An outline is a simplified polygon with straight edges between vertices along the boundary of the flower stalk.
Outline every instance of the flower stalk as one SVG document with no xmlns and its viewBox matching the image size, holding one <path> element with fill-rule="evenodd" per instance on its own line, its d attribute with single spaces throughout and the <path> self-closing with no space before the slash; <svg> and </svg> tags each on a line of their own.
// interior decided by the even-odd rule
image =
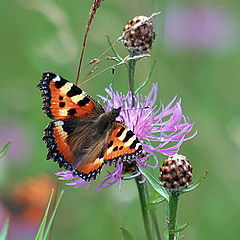
<svg viewBox="0 0 240 240">
<path fill-rule="evenodd" d="M 147 198 L 148 195 L 146 187 L 144 183 L 140 183 L 142 182 L 144 177 L 141 175 L 139 175 L 139 176 L 135 178 L 138 191 L 139 195 L 140 202 L 142 213 L 144 225 L 145 230 L 146 234 L 148 240 L 152 240 L 152 236 L 149 218 L 147 205 L 148 197 Z M 132 59 L 129 62 L 128 68 L 129 78 L 129 89 L 132 93 L 132 97 L 133 95 L 134 96 L 134 89 L 135 72 L 136 60 Z M 133 57 L 133 53 L 130 53 L 130 57 Z M 134 101 L 134 97 L 133 97 L 133 101 Z"/>
<path fill-rule="evenodd" d="M 150 211 L 150 212 L 153 224 L 153 226 L 155 229 L 156 239 L 158 240 L 162 240 L 161 235 L 160 229 L 159 228 L 157 216 L 155 212 L 155 210 L 154 210 Z"/>
<path fill-rule="evenodd" d="M 147 237 L 148 240 L 152 240 L 152 233 L 151 231 L 149 218 L 148 213 L 147 200 L 148 202 L 147 195 L 148 195 L 146 187 L 144 183 L 140 184 L 139 182 L 143 181 L 143 176 L 141 175 L 135 178 L 138 191 L 139 195 L 140 202 L 142 213 L 145 230 Z"/>
<path fill-rule="evenodd" d="M 171 193 L 170 191 L 169 197 L 168 210 L 167 208 L 168 213 L 167 214 L 169 217 L 167 221 L 168 221 L 169 240 L 174 240 L 175 235 L 176 225 L 177 211 L 178 207 L 179 193 L 174 191 L 172 191 Z"/>
<path fill-rule="evenodd" d="M 128 64 L 128 71 L 129 79 L 128 77 L 129 81 L 129 90 L 134 94 L 135 89 L 134 82 L 135 71 L 136 61 L 138 60 L 132 59 L 131 59 Z M 130 57 L 133 57 L 133 54 L 130 54 Z"/>
</svg>

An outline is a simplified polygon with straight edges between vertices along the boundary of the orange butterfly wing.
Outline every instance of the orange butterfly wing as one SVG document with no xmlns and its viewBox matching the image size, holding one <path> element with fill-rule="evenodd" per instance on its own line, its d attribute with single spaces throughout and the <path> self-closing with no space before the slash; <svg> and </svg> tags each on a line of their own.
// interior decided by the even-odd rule
<svg viewBox="0 0 240 240">
<path fill-rule="evenodd" d="M 43 75 L 38 86 L 42 93 L 43 101 L 43 111 L 49 118 L 60 121 L 54 121 L 49 124 L 45 130 L 43 140 L 47 143 L 48 152 L 47 159 L 51 158 L 58 163 L 60 167 L 63 167 L 69 170 L 74 170 L 74 153 L 68 141 L 69 133 L 64 128 L 64 121 L 70 119 L 76 119 L 88 116 L 97 116 L 104 112 L 102 106 L 78 87 L 72 83 L 57 74 L 49 72 L 43 73 Z M 103 159 L 97 158 L 82 164 L 75 169 L 75 173 L 88 181 L 91 177 L 95 178 L 96 174 L 99 173 L 103 164 Z"/>
<path fill-rule="evenodd" d="M 61 120 L 57 120 L 49 124 L 45 130 L 43 140 L 47 143 L 48 152 L 47 159 L 52 158 L 56 163 L 58 161 L 59 167 L 63 167 L 68 170 L 73 171 L 74 169 L 74 174 L 79 176 L 86 180 L 95 179 L 98 173 L 100 173 L 102 166 L 104 162 L 103 160 L 103 156 L 99 156 L 102 154 L 98 154 L 98 156 L 93 159 L 88 159 L 78 166 L 76 168 L 74 162 L 75 156 L 72 148 L 68 141 L 69 137 L 69 132 L 73 131 L 73 129 L 66 128 L 66 121 Z"/>
<path fill-rule="evenodd" d="M 58 75 L 54 73 L 46 72 L 48 73 L 43 73 L 42 78 L 38 86 L 42 92 L 42 96 L 44 100 L 43 103 L 43 111 L 49 118 L 57 120 L 65 119 L 69 119 L 75 117 L 79 117 L 85 115 L 91 114 L 92 113 L 96 113 L 100 114 L 104 112 L 104 111 L 100 104 L 98 103 L 77 86 L 65 79 Z"/>
<path fill-rule="evenodd" d="M 102 114 L 104 113 L 104 108 L 83 91 L 75 85 L 55 73 L 48 72 L 43 74 L 42 78 L 38 86 L 42 92 L 43 102 L 43 110 L 48 117 L 56 120 L 49 124 L 45 130 L 43 140 L 47 143 L 48 152 L 47 159 L 51 158 L 58 163 L 60 167 L 64 167 L 85 180 L 95 179 L 97 174 L 99 174 L 104 163 L 111 165 L 113 163 L 117 161 L 126 161 L 141 156 L 142 152 L 142 145 L 133 132 L 120 122 L 114 122 L 111 131 L 104 136 L 98 136 L 95 138 L 88 137 L 93 131 L 91 123 Z M 84 137 L 89 140 L 87 143 Z M 101 140 L 97 142 L 97 138 Z M 90 150 L 91 148 L 91 152 L 85 152 Z"/>
<path fill-rule="evenodd" d="M 111 164 L 116 161 L 124 161 L 133 159 L 138 157 L 141 156 L 142 152 L 143 149 L 142 144 L 136 136 L 131 130 L 121 123 L 119 122 L 115 122 L 112 133 L 109 138 L 108 140 L 108 144 L 104 155 L 104 162 L 110 164 Z"/>
</svg>

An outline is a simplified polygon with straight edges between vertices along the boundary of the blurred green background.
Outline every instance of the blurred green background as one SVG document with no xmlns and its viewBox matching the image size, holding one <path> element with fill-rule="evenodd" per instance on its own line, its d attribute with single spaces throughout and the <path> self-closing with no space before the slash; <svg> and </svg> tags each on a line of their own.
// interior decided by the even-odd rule
<svg viewBox="0 0 240 240">
<path fill-rule="evenodd" d="M 105 0 L 98 12 L 89 32 L 84 61 L 85 64 L 100 55 L 108 46 L 104 33 L 109 34 L 114 41 L 122 34 L 122 27 L 136 15 L 150 16 L 153 12 L 162 11 L 161 15 L 154 19 L 154 24 L 157 34 L 151 53 L 152 57 L 141 61 L 137 67 L 137 82 L 141 83 L 148 74 L 154 60 L 158 60 L 151 80 L 159 83 L 159 100 L 166 105 L 176 95 L 182 98 L 183 113 L 194 123 L 199 135 L 182 146 L 181 153 L 187 155 L 194 169 L 193 179 L 197 179 L 207 169 L 208 177 L 202 186 L 193 192 L 185 195 L 180 200 L 178 221 L 180 225 L 189 222 L 190 226 L 183 233 L 185 239 L 197 240 L 208 239 L 239 239 L 240 192 L 239 188 L 240 150 L 239 77 L 240 73 L 239 18 L 240 1 L 205 1 L 121 0 Z M 42 111 L 42 100 L 40 92 L 36 87 L 40 80 L 42 72 L 49 71 L 55 72 L 75 82 L 82 41 L 92 1 L 38 0 L 0 0 L 0 44 L 1 48 L 0 63 L 1 80 L 0 95 L 0 146 L 10 140 L 13 142 L 5 159 L 1 160 L 0 177 L 1 195 L 6 194 L 18 183 L 30 177 L 47 173 L 53 176 L 58 169 L 57 164 L 45 160 L 47 152 L 42 138 L 43 130 L 49 121 Z M 108 189 L 94 192 L 94 187 L 87 191 L 63 186 L 65 193 L 57 214 L 51 239 L 81 239 L 86 240 L 121 239 L 120 226 L 126 227 L 137 239 L 145 239 L 137 191 L 134 181 L 123 182 L 121 193 L 116 185 Z M 94 97 L 99 94 L 104 95 L 104 89 L 112 80 L 111 71 L 107 71 L 81 87 Z M 127 72 L 124 65 L 116 69 L 115 89 L 127 92 Z M 165 203 L 156 210 L 162 225 L 165 214 Z M 128 53 L 119 43 L 116 48 L 123 57 Z M 145 94 L 152 88 L 150 83 L 141 93 Z M 105 63 L 99 66 L 102 69 L 111 63 Z M 159 156 L 160 162 L 164 160 L 165 156 Z"/>
</svg>

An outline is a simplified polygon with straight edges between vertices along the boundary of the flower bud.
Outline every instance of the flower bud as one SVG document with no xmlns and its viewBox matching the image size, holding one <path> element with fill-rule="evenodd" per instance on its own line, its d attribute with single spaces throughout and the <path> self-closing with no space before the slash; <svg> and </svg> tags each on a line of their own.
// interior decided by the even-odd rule
<svg viewBox="0 0 240 240">
<path fill-rule="evenodd" d="M 130 173 L 134 174 L 135 173 L 138 171 L 137 163 L 135 161 L 131 162 L 129 162 L 125 161 L 124 163 L 123 161 L 123 171 L 122 169 L 123 174 Z"/>
<path fill-rule="evenodd" d="M 186 188 L 192 180 L 192 167 L 189 162 L 189 161 L 185 156 L 178 154 L 173 154 L 175 155 L 168 156 L 168 157 L 163 163 L 162 167 L 160 167 L 161 174 L 160 175 L 160 180 L 162 185 L 172 191 L 180 191 Z"/>
<path fill-rule="evenodd" d="M 123 164 L 123 171 L 122 169 L 123 174 L 130 173 L 135 174 L 138 170 L 139 172 L 137 162 L 135 161 L 124 161 Z M 143 150 L 140 156 L 142 158 L 146 157 L 147 154 L 145 150 Z M 140 142 L 143 144 L 143 141 Z"/>
<path fill-rule="evenodd" d="M 155 37 L 155 30 L 153 29 L 152 20 L 145 16 L 136 16 L 134 19 L 130 20 L 123 30 L 123 37 L 122 41 L 124 45 L 130 53 L 132 53 L 136 55 L 138 54 L 147 53 L 151 47 L 153 41 Z"/>
</svg>

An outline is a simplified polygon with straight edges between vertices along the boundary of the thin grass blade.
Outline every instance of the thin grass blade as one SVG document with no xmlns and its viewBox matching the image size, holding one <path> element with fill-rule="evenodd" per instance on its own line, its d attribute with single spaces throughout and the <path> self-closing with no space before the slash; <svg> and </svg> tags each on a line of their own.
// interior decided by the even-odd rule
<svg viewBox="0 0 240 240">
<path fill-rule="evenodd" d="M 121 61 L 123 61 L 123 58 L 121 57 L 120 56 L 117 52 L 113 45 L 112 44 L 110 36 L 107 34 L 105 34 L 105 36 L 107 39 L 107 41 L 113 52 L 116 57 Z"/>
<path fill-rule="evenodd" d="M 189 223 L 187 223 L 179 227 L 173 231 L 170 232 L 172 233 L 177 233 L 182 231 L 186 229 L 189 225 Z"/>
<path fill-rule="evenodd" d="M 1 232 L 0 235 L 0 240 L 7 240 L 8 231 L 9 223 L 9 217 L 5 222 Z"/>
<path fill-rule="evenodd" d="M 120 227 L 120 229 L 122 233 L 123 239 L 126 240 L 134 240 L 134 238 L 130 232 L 125 228 L 124 227 Z"/>
<path fill-rule="evenodd" d="M 52 199 L 54 190 L 53 188 L 49 199 L 49 200 L 45 213 L 39 228 L 38 231 L 37 236 L 36 234 L 35 240 L 42 240 L 44 235 L 44 232 L 47 220 L 48 214 Z"/>
<path fill-rule="evenodd" d="M 51 227 L 53 223 L 54 218 L 60 202 L 62 198 L 64 191 L 65 190 L 62 190 L 58 197 L 58 199 L 57 199 L 55 207 L 51 216 L 49 220 L 48 224 L 46 228 L 46 230 L 44 234 L 43 240 L 47 240 L 49 233 L 51 229 Z"/>
<path fill-rule="evenodd" d="M 0 159 L 4 157 L 11 143 L 10 141 L 6 143 L 2 149 L 0 153 Z"/>
<path fill-rule="evenodd" d="M 136 94 L 145 87 L 150 80 L 156 63 L 156 59 L 153 63 L 153 64 L 150 71 L 149 75 L 141 85 L 135 90 L 135 94 Z"/>
</svg>

